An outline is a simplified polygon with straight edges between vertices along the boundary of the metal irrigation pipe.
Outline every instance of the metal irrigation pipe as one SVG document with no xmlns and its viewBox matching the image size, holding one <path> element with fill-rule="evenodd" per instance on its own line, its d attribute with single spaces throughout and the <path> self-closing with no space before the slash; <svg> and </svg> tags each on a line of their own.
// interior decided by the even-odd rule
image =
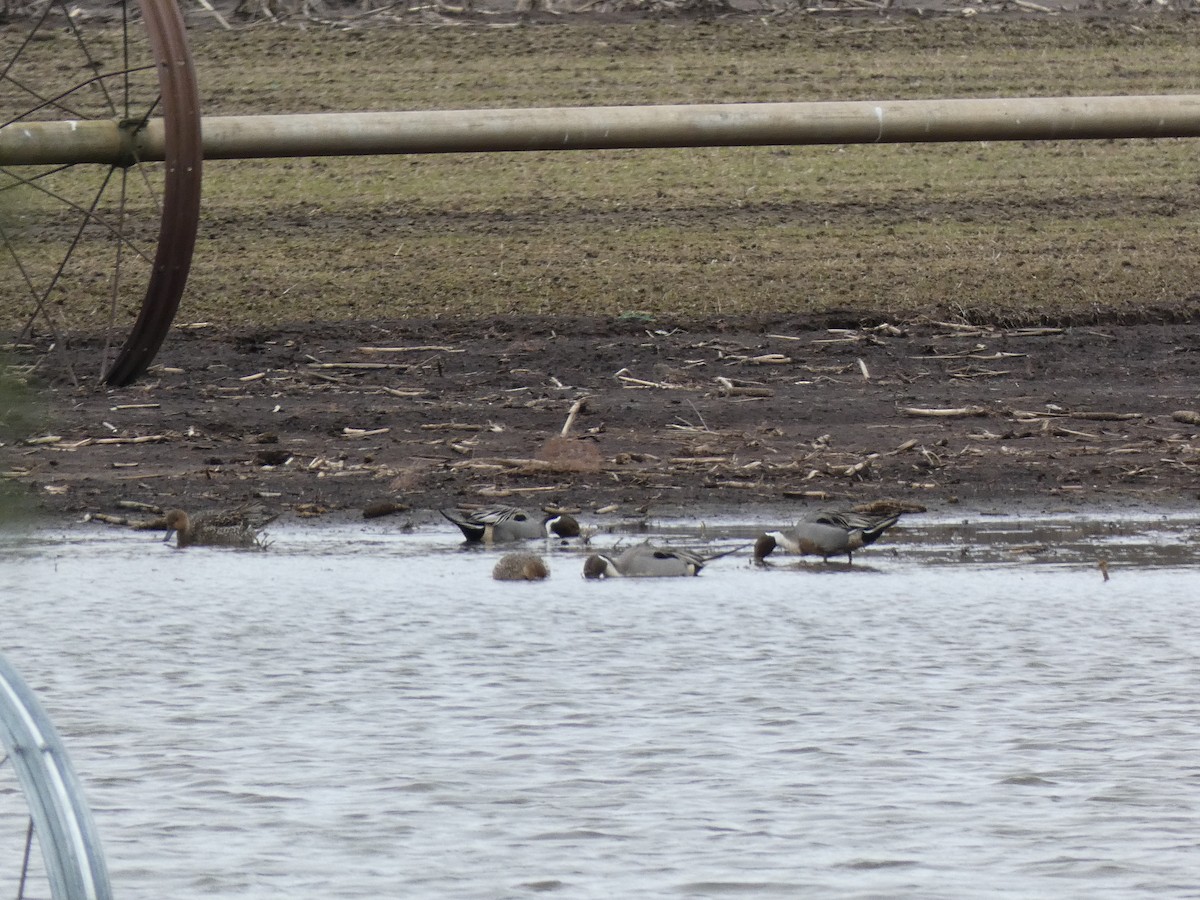
<svg viewBox="0 0 1200 900">
<path fill-rule="evenodd" d="M 201 124 L 204 159 L 224 159 L 504 151 L 870 143 L 1200 137 L 1200 95 L 1127 96 L 919 100 L 457 110 L 204 117 Z M 99 163 L 122 165 L 163 159 L 163 121 L 155 120 L 137 131 L 110 121 L 17 122 L 0 130 L 0 165 Z"/>
</svg>

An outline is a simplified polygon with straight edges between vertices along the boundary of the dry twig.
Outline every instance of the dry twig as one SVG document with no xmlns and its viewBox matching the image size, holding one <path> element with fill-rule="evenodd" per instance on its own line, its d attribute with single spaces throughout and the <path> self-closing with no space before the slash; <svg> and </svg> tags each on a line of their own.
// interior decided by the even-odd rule
<svg viewBox="0 0 1200 900">
<path fill-rule="evenodd" d="M 574 401 L 570 409 L 566 420 L 559 435 L 566 438 L 567 437 L 577 417 L 585 407 L 586 401 L 586 397 L 581 397 Z"/>
<path fill-rule="evenodd" d="M 987 408 L 980 406 L 966 406 L 954 408 L 929 408 L 901 407 L 897 410 L 902 414 L 917 417 L 950 418 L 989 416 Z"/>
</svg>

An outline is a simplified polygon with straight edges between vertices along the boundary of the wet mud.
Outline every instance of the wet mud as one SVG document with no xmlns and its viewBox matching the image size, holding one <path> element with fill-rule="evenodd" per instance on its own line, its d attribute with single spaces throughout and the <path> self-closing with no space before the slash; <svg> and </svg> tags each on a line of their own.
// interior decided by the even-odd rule
<svg viewBox="0 0 1200 900">
<path fill-rule="evenodd" d="M 121 512 L 121 501 L 197 508 L 255 500 L 301 516 L 368 509 L 419 514 L 458 503 L 496 503 L 633 515 L 683 515 L 767 505 L 786 508 L 890 498 L 933 508 L 1059 509 L 1085 506 L 1188 509 L 1197 503 L 1200 455 L 1194 386 L 1200 373 L 1200 335 L 1179 324 L 1006 328 L 933 323 L 901 326 L 796 319 L 720 322 L 703 329 L 658 321 L 506 319 L 453 325 L 445 322 L 353 323 L 218 332 L 211 327 L 178 333 L 145 383 L 118 392 L 51 388 L 47 429 L 9 451 L 8 476 L 41 510 L 60 513 Z"/>
</svg>

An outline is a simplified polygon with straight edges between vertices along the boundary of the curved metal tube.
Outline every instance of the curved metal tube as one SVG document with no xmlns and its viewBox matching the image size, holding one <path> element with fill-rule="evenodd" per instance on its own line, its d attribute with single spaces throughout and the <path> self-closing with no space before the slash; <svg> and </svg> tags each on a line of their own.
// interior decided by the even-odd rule
<svg viewBox="0 0 1200 900">
<path fill-rule="evenodd" d="M 52 896 L 82 900 L 111 900 L 112 892 L 102 847 L 81 787 L 59 735 L 34 694 L 4 657 L 0 656 L 0 747 L 11 761 L 21 785 L 43 855 Z"/>
<path fill-rule="evenodd" d="M 153 268 L 139 316 L 104 380 L 111 386 L 126 386 L 146 371 L 163 343 L 178 308 L 188 278 L 199 221 L 202 161 L 198 89 L 181 12 L 173 0 L 139 0 L 158 70 L 164 118 L 153 123 L 162 143 L 161 155 L 145 156 L 137 154 L 138 161 L 161 159 L 167 162 L 159 238 Z M 77 125 L 105 125 L 110 123 L 94 122 Z"/>
</svg>

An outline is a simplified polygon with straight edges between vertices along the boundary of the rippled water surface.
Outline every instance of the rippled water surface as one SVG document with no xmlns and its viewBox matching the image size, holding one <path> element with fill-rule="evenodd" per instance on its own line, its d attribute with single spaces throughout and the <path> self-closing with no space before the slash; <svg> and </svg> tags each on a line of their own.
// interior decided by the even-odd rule
<svg viewBox="0 0 1200 900">
<path fill-rule="evenodd" d="M 93 804 L 118 898 L 567 897 L 1107 897 L 1200 895 L 1200 641 L 1197 636 L 1199 532 L 1189 518 L 931 521 L 915 516 L 852 564 L 752 567 L 743 553 L 713 562 L 698 579 L 582 581 L 579 552 L 550 553 L 552 579 L 535 585 L 491 582 L 497 551 L 464 552 L 443 530 L 400 533 L 385 521 L 333 529 L 278 527 L 267 552 L 168 548 L 151 535 L 87 525 L 0 539 L 1 650 L 35 688 L 63 735 Z M 732 525 L 699 533 L 670 528 L 658 539 L 721 550 L 744 542 L 756 530 Z"/>
</svg>

